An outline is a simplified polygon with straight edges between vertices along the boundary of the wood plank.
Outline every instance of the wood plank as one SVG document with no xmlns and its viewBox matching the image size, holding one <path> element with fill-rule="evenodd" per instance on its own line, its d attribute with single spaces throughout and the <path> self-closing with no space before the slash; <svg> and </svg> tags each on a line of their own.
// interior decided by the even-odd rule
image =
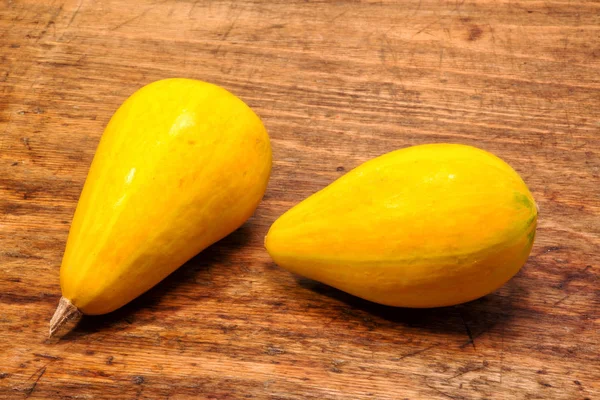
<svg viewBox="0 0 600 400">
<path fill-rule="evenodd" d="M 279 399 L 589 399 L 600 397 L 599 271 L 600 255 L 600 3 L 589 1 L 298 1 L 172 1 L 6 0 L 0 3 L 0 288 L 0 398 Z M 113 314 L 85 319 L 77 329 L 58 342 L 46 341 L 47 325 L 60 295 L 58 272 L 71 218 L 98 140 L 112 113 L 131 92 L 151 81 L 172 76 L 192 77 L 220 84 L 245 100 L 263 119 L 272 139 L 274 166 L 267 194 L 253 218 L 244 227 L 190 261 L 150 292 Z M 367 159 L 404 146 L 434 142 L 459 142 L 485 148 L 506 160 L 524 177 L 540 207 L 539 229 L 532 255 L 521 272 L 497 292 L 468 304 L 441 309 L 407 310 L 375 305 L 278 269 L 261 245 L 268 227 L 282 212 Z"/>
</svg>

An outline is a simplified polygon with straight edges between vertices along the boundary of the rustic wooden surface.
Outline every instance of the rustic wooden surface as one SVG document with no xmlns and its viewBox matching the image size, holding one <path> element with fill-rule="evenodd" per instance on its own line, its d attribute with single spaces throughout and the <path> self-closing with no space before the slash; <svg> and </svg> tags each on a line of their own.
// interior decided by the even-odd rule
<svg viewBox="0 0 600 400">
<path fill-rule="evenodd" d="M 251 1 L 1 0 L 0 15 L 0 398 L 181 399 L 203 398 L 224 399 L 600 399 L 600 216 L 600 3 L 579 1 Z M 70 221 L 99 137 L 111 114 L 128 95 L 149 81 L 172 76 L 194 77 L 220 84 L 243 98 L 263 118 L 272 138 L 275 169 L 264 201 L 248 224 L 188 263 L 153 290 L 112 315 L 85 319 L 76 330 L 58 342 L 46 341 L 48 322 L 60 297 L 59 268 Z M 472 303 L 443 309 L 407 310 L 374 305 L 285 272 L 272 263 L 261 244 L 269 225 L 285 210 L 365 160 L 394 149 L 425 142 L 461 142 L 491 150 L 514 166 L 528 183 L 541 208 L 537 240 L 528 263 L 517 276 L 497 292 Z"/>
</svg>

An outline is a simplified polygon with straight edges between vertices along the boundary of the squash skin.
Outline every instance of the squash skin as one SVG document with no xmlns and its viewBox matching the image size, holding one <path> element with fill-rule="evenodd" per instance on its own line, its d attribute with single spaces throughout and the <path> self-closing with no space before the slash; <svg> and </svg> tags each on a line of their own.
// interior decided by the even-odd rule
<svg viewBox="0 0 600 400">
<path fill-rule="evenodd" d="M 366 162 L 290 209 L 273 223 L 265 239 L 266 249 L 278 265 L 292 272 L 329 285 L 364 299 L 385 305 L 418 308 L 449 306 L 476 299 L 494 291 L 516 274 L 527 260 L 533 244 L 537 222 L 537 207 L 529 190 L 519 175 L 506 163 L 492 154 L 470 146 L 451 144 L 431 144 L 410 147 L 392 152 Z"/>
<path fill-rule="evenodd" d="M 174 78 L 154 82 L 138 90 L 119 107 L 105 129 L 91 165 L 72 223 L 60 271 L 62 295 L 84 314 L 105 314 L 123 306 L 155 285 L 196 254 L 240 227 L 253 213 L 264 195 L 271 171 L 271 149 L 268 134 L 259 117 L 242 101 L 224 89 L 212 84 L 192 79 Z"/>
</svg>

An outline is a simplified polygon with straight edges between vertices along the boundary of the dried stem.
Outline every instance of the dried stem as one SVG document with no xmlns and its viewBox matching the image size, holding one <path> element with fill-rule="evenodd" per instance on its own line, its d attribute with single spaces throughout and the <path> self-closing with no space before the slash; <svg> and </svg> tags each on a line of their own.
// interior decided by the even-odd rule
<svg viewBox="0 0 600 400">
<path fill-rule="evenodd" d="M 52 338 L 58 332 L 68 328 L 68 330 L 72 329 L 79 321 L 83 315 L 79 309 L 71 303 L 72 302 L 64 297 L 61 297 L 57 308 L 50 322 L 49 338 Z"/>
</svg>

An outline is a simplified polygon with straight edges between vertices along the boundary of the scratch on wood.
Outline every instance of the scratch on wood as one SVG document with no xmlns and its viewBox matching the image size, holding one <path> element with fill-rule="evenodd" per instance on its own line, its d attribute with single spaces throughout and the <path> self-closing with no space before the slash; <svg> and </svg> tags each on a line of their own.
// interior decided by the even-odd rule
<svg viewBox="0 0 600 400">
<path fill-rule="evenodd" d="M 459 313 L 459 314 L 466 330 L 466 332 L 469 338 L 469 341 L 464 344 L 461 348 L 469 344 L 472 344 L 473 347 L 476 351 L 476 347 L 472 333 L 470 329 L 463 316 L 462 312 Z"/>
<path fill-rule="evenodd" d="M 39 372 L 39 374 L 34 382 L 30 388 L 26 390 L 26 398 L 30 397 L 31 395 L 34 391 L 37 385 L 41 378 L 44 374 L 47 368 L 46 365 L 36 372 Z"/>
<path fill-rule="evenodd" d="M 226 40 L 233 29 L 239 18 L 241 14 L 240 12 L 234 19 L 226 31 L 223 35 L 221 40 L 224 41 Z"/>
<path fill-rule="evenodd" d="M 193 12 L 197 5 L 198 1 L 194 1 L 192 4 L 188 13 L 188 19 L 191 19 Z"/>
<path fill-rule="evenodd" d="M 113 28 L 110 30 L 115 31 L 128 24 L 144 16 L 154 8 L 155 7 L 149 7 L 141 13 L 117 25 Z"/>
<path fill-rule="evenodd" d="M 241 14 L 241 11 L 234 19 L 228 28 L 223 35 L 221 39 L 221 42 L 222 42 L 226 40 L 229 35 L 233 29 L 235 25 Z M 213 52 L 214 56 L 215 55 L 219 54 L 219 52 L 222 46 L 222 43 L 220 43 L 217 47 Z"/>
<path fill-rule="evenodd" d="M 570 295 L 566 295 L 559 300 L 552 305 L 555 306 L 556 306 L 560 304 L 566 300 L 566 299 L 570 297 Z"/>
<path fill-rule="evenodd" d="M 77 8 L 73 14 L 69 22 L 66 27 L 67 28 L 69 28 L 73 22 L 75 18 L 79 12 L 83 2 L 83 0 L 80 0 L 80 1 Z"/>
<path fill-rule="evenodd" d="M 440 23 L 442 19 L 440 18 L 436 19 L 438 20 L 432 22 L 428 24 L 424 27 L 415 33 L 411 38 L 412 39 L 416 36 L 423 32 L 427 29 L 431 27 L 436 24 L 438 24 Z"/>
<path fill-rule="evenodd" d="M 457 374 L 456 374 L 451 377 L 446 379 L 446 381 L 449 381 L 466 374 L 472 372 L 484 370 L 486 367 L 486 365 L 483 365 L 483 366 L 475 368 L 469 369 L 467 369 Z"/>
<path fill-rule="evenodd" d="M 426 382 L 426 386 L 431 389 L 444 396 L 445 397 L 456 400 L 462 399 L 460 397 L 456 397 L 443 392 L 435 387 Z"/>
<path fill-rule="evenodd" d="M 47 354 L 33 353 L 34 356 L 43 358 L 55 361 L 58 360 L 62 360 L 62 358 L 57 356 L 54 356 Z"/>
<path fill-rule="evenodd" d="M 329 22 L 332 23 L 336 20 L 343 16 L 344 15 L 350 10 L 348 9 L 346 9 L 346 10 L 338 14 L 331 19 L 330 20 Z"/>
<path fill-rule="evenodd" d="M 440 345 L 440 343 L 437 343 L 433 345 L 416 351 L 402 355 L 403 356 L 393 358 L 392 361 L 396 361 L 403 360 L 403 359 L 415 356 L 425 352 L 436 347 Z"/>
</svg>

